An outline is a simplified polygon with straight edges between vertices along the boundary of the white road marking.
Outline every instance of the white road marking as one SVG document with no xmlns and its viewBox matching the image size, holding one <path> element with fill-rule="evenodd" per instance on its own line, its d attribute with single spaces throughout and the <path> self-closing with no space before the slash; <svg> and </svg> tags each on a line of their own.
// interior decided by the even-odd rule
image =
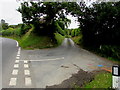
<svg viewBox="0 0 120 90">
<path fill-rule="evenodd" d="M 18 51 L 22 50 L 21 49 L 21 47 L 19 47 Z"/>
<path fill-rule="evenodd" d="M 26 75 L 30 75 L 30 71 L 28 70 L 24 70 L 24 74 Z"/>
<path fill-rule="evenodd" d="M 21 55 L 17 54 L 18 57 Z"/>
<path fill-rule="evenodd" d="M 36 60 L 27 60 L 30 61 L 52 61 L 59 60 L 63 60 L 65 58 L 63 57 L 61 58 L 49 59 Z M 27 61 L 25 60 L 19 60 L 22 61 Z"/>
<path fill-rule="evenodd" d="M 26 77 L 28 78 L 25 78 L 25 85 L 27 86 L 31 86 L 32 85 L 32 81 L 30 77 Z"/>
<path fill-rule="evenodd" d="M 18 52 L 17 55 L 20 55 L 20 52 Z"/>
<path fill-rule="evenodd" d="M 29 68 L 29 65 L 28 64 L 24 64 L 24 68 Z"/>
<path fill-rule="evenodd" d="M 24 60 L 24 63 L 28 63 L 28 61 L 26 60 Z"/>
<path fill-rule="evenodd" d="M 19 63 L 19 60 L 16 60 L 15 63 Z"/>
<path fill-rule="evenodd" d="M 15 86 L 17 81 L 17 78 L 11 78 L 10 81 L 9 86 Z"/>
<path fill-rule="evenodd" d="M 19 64 L 14 64 L 14 68 L 19 68 Z"/>
<path fill-rule="evenodd" d="M 17 41 L 16 40 L 17 46 L 16 44 L 17 48 L 19 45 Z"/>
<path fill-rule="evenodd" d="M 17 56 L 20 56 L 20 54 L 17 54 Z"/>
<path fill-rule="evenodd" d="M 18 70 L 14 69 L 12 72 L 12 75 L 17 75 L 18 74 Z"/>
<path fill-rule="evenodd" d="M 20 59 L 20 57 L 16 57 L 16 59 Z"/>
<path fill-rule="evenodd" d="M 17 55 L 20 55 L 20 51 L 18 51 Z"/>
</svg>

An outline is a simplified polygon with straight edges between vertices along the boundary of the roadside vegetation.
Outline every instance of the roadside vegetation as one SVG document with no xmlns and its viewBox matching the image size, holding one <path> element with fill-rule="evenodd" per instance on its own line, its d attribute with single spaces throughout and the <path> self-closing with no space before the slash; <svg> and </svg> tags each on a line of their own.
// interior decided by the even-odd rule
<svg viewBox="0 0 120 90">
<path fill-rule="evenodd" d="M 23 24 L 13 25 L 9 25 L 3 21 L 2 25 L 3 29 L 0 29 L 0 35 L 1 33 L 3 37 L 6 37 L 11 38 L 17 40 L 22 48 L 27 49 L 35 49 L 48 48 L 55 47 L 61 44 L 65 37 L 68 38 L 72 38 L 74 42 L 80 46 L 81 47 L 107 58 L 111 60 L 120 62 L 120 10 L 120 1 L 118 2 L 107 2 L 95 3 L 90 7 L 86 6 L 86 4 L 81 2 L 78 6 L 78 4 L 74 2 L 62 2 L 64 3 L 56 2 L 28 2 L 30 3 L 26 2 L 21 3 L 21 6 L 16 10 L 21 13 L 23 22 Z M 111 87 L 111 73 L 102 73 L 95 76 L 95 79 L 88 84 L 86 84 L 85 88 L 107 88 Z M 80 23 L 80 27 L 75 29 L 67 29 L 67 28 L 71 21 L 64 16 L 70 14 L 76 17 L 78 17 L 78 22 Z"/>
<path fill-rule="evenodd" d="M 84 88 L 112 88 L 112 74 L 108 72 L 104 73 L 101 73 L 96 75 L 94 79 L 94 80 L 87 84 L 86 84 Z"/>
<path fill-rule="evenodd" d="M 66 18 L 65 14 L 66 12 L 66 15 L 70 13 L 68 12 L 71 12 L 72 8 L 70 7 L 75 6 L 77 7 L 75 8 L 79 8 L 77 4 L 75 2 L 73 3 L 69 2 L 71 3 L 63 2 L 64 3 L 56 2 L 23 2 L 19 8 L 17 10 L 20 14 L 21 12 L 23 24 L 18 25 L 18 27 L 14 25 L 10 26 L 4 22 L 6 21 L 4 20 L 2 20 L 2 28 L 3 28 L 0 32 L 3 36 L 3 37 L 7 37 L 12 38 L 18 40 L 19 43 L 22 48 L 42 48 L 55 47 L 61 44 L 64 38 L 68 36 L 66 32 L 66 28 L 67 28 L 71 21 L 70 20 Z"/>
<path fill-rule="evenodd" d="M 33 33 L 34 27 L 33 25 L 25 27 L 26 28 L 28 28 L 24 31 L 27 31 L 23 33 L 23 31 L 20 31 L 25 29 L 21 29 L 21 26 L 23 25 L 18 25 L 15 29 L 11 28 L 11 27 L 6 30 L 4 30 L 0 31 L 0 33 L 1 33 L 3 37 L 10 38 L 18 41 L 20 46 L 24 49 L 35 49 L 50 48 L 55 47 L 61 44 L 64 39 L 64 36 L 60 35 L 62 34 L 56 33 L 55 34 L 55 38 L 57 42 L 58 43 L 54 43 L 51 39 L 50 37 L 46 36 L 39 36 Z"/>
<path fill-rule="evenodd" d="M 78 20 L 80 24 L 80 30 L 79 35 L 74 35 L 76 34 L 72 31 L 71 35 L 74 42 L 79 45 L 85 49 L 89 50 L 95 53 L 101 55 L 99 56 L 105 57 L 113 61 L 120 63 L 120 44 L 119 40 L 120 36 L 120 2 L 103 2 L 99 3 L 94 3 L 91 8 L 87 6 L 83 3 L 80 4 L 81 9 L 81 12 L 76 11 L 77 15 L 81 17 L 78 18 Z"/>
<path fill-rule="evenodd" d="M 93 80 L 87 83 L 84 84 L 86 85 L 81 86 L 81 87 L 77 85 L 73 86 L 75 87 L 75 90 L 81 90 L 81 88 L 86 89 L 94 88 L 95 89 L 101 89 L 99 88 L 104 89 L 111 89 L 112 87 L 112 74 L 108 72 L 100 72 L 96 74 Z"/>
</svg>

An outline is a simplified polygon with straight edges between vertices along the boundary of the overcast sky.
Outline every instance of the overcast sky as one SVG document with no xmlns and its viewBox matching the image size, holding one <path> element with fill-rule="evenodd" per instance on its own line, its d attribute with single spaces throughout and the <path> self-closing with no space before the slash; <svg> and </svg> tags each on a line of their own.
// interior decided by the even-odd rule
<svg viewBox="0 0 120 90">
<path fill-rule="evenodd" d="M 22 23 L 21 14 L 15 10 L 19 7 L 19 3 L 16 2 L 16 0 L 0 0 L 0 19 L 3 19 L 7 22 L 5 23 L 11 24 L 15 24 Z"/>
</svg>

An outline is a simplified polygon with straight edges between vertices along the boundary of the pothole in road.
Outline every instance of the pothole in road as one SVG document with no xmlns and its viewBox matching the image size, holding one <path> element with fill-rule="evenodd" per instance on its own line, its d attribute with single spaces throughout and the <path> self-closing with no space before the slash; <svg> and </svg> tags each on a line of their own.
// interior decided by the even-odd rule
<svg viewBox="0 0 120 90">
<path fill-rule="evenodd" d="M 61 67 L 66 68 L 70 68 L 67 66 L 62 65 Z"/>
</svg>

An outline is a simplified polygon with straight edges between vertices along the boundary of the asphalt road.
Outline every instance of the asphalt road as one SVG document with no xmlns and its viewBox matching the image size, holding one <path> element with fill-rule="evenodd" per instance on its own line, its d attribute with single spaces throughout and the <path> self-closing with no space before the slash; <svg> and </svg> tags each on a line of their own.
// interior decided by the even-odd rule
<svg viewBox="0 0 120 90">
<path fill-rule="evenodd" d="M 3 82 L 3 87 L 23 88 L 44 88 L 47 86 L 56 85 L 62 83 L 62 81 L 63 81 L 71 77 L 73 75 L 71 74 L 77 73 L 80 69 L 90 72 L 94 70 L 100 70 L 104 68 L 110 70 L 113 63 L 109 61 L 90 52 L 78 47 L 78 46 L 74 44 L 74 43 L 71 39 L 67 38 L 66 37 L 62 44 L 62 45 L 56 48 L 47 49 L 43 49 L 39 50 L 40 49 L 32 50 L 23 50 L 17 47 L 16 48 L 16 43 L 14 40 L 3 38 L 2 49 L 2 72 L 3 78 L 2 76 Z"/>
<path fill-rule="evenodd" d="M 31 84 L 34 84 L 33 87 L 40 88 L 44 88 L 47 86 L 56 85 L 62 83 L 62 81 L 63 81 L 71 77 L 72 75 L 72 74 L 76 73 L 81 69 L 85 71 L 91 72 L 91 71 L 95 70 L 99 70 L 103 69 L 110 70 L 113 64 L 113 63 L 107 60 L 92 53 L 88 51 L 78 47 L 78 46 L 74 44 L 74 43 L 71 39 L 67 38 L 65 38 L 65 39 L 62 44 L 62 45 L 56 48 L 49 49 L 35 50 L 22 50 L 21 56 L 21 60 L 28 60 L 29 62 L 28 61 L 29 68 L 28 68 L 31 74 L 29 76 L 31 79 Z"/>
<path fill-rule="evenodd" d="M 2 38 L 0 36 L 0 90 L 2 87 Z"/>
<path fill-rule="evenodd" d="M 11 74 L 13 67 L 14 63 L 18 48 L 16 45 L 16 41 L 14 40 L 9 39 L 5 38 L 2 38 L 2 86 L 3 88 L 7 88 L 8 87 L 11 76 Z"/>
</svg>

